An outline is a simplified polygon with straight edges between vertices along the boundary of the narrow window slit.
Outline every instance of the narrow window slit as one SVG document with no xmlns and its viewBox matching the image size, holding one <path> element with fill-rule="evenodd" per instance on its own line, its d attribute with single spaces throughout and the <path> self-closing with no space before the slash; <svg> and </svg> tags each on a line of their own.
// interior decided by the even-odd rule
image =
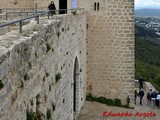
<svg viewBox="0 0 160 120">
<path fill-rule="evenodd" d="M 97 4 L 97 11 L 99 11 L 99 1 Z"/>
<path fill-rule="evenodd" d="M 95 1 L 94 5 L 94 9 L 96 12 L 96 6 L 97 6 Z"/>
</svg>

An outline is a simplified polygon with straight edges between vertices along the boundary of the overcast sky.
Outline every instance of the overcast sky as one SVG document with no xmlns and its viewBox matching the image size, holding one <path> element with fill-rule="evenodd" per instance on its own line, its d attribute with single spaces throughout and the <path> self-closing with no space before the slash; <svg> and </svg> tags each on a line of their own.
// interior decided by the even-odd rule
<svg viewBox="0 0 160 120">
<path fill-rule="evenodd" d="M 136 10 L 138 8 L 157 8 L 155 9 L 159 8 L 160 10 L 160 0 L 135 0 L 135 6 Z"/>
</svg>

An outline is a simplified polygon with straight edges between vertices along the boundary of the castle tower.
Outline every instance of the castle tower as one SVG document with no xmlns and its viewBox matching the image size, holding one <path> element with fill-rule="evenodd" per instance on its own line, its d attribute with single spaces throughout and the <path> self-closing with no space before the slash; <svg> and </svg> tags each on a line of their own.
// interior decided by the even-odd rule
<svg viewBox="0 0 160 120">
<path fill-rule="evenodd" d="M 93 94 L 93 95 L 109 97 L 110 98 L 120 98 L 125 103 L 127 95 L 133 95 L 134 83 L 134 0 L 78 0 L 78 8 L 85 8 L 85 11 L 87 11 L 87 54 L 87 87 L 88 85 L 87 92 Z"/>
</svg>

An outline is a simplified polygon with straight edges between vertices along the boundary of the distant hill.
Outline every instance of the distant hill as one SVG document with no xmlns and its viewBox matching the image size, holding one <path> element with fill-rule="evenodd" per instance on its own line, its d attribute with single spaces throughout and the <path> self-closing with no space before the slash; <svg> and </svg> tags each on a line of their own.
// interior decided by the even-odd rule
<svg viewBox="0 0 160 120">
<path fill-rule="evenodd" d="M 160 17 L 160 9 L 136 9 L 135 12 L 135 16 L 139 17 L 139 16 L 143 17 L 141 16 L 150 16 L 148 17 L 155 16 Z"/>
</svg>

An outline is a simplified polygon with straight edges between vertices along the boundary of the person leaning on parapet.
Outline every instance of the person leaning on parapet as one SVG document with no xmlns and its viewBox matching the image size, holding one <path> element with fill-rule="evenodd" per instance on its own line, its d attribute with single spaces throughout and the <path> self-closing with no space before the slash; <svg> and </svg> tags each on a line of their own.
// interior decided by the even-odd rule
<svg viewBox="0 0 160 120">
<path fill-rule="evenodd" d="M 142 77 L 140 77 L 139 82 L 139 90 L 142 89 L 143 89 L 143 83 L 144 81 Z"/>
<path fill-rule="evenodd" d="M 50 14 L 52 15 L 56 14 L 55 13 L 56 8 L 54 2 L 52 0 L 50 4 L 48 7 L 49 11 L 50 9 Z"/>
</svg>

